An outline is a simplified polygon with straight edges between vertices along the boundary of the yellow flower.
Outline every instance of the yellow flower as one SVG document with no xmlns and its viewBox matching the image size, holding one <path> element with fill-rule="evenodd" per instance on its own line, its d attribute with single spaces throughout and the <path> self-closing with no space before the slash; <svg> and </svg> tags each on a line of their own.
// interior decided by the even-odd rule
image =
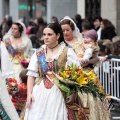
<svg viewBox="0 0 120 120">
<path fill-rule="evenodd" d="M 81 85 L 79 86 L 82 86 L 88 84 L 88 80 L 87 77 L 84 76 L 84 74 L 81 74 L 79 78 L 75 80 Z"/>
<path fill-rule="evenodd" d="M 89 80 L 94 80 L 98 77 L 94 74 L 95 73 L 91 74 L 88 76 L 87 76 Z"/>
<path fill-rule="evenodd" d="M 69 76 L 66 72 L 67 71 L 62 71 L 64 72 L 60 72 L 61 77 L 66 78 L 70 77 Z"/>
<path fill-rule="evenodd" d="M 89 80 L 95 80 L 97 77 L 93 70 L 89 71 L 91 72 L 87 72 L 83 71 L 83 72 L 87 77 Z"/>
<path fill-rule="evenodd" d="M 99 89 L 99 93 L 104 93 L 104 91 L 103 86 L 100 86 Z"/>
</svg>

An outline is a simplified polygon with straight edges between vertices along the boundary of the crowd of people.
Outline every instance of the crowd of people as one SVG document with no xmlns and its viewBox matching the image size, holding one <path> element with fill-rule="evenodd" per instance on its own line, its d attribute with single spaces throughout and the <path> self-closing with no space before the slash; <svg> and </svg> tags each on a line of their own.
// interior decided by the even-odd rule
<svg viewBox="0 0 120 120">
<path fill-rule="evenodd" d="M 26 29 L 25 24 L 20 20 L 13 22 L 11 16 L 4 17 L 0 27 L 0 35 L 1 39 L 0 46 L 0 69 L 1 67 L 0 76 L 0 119 L 3 120 L 54 120 L 110 120 L 110 111 L 104 106 L 105 102 L 98 97 L 94 98 L 94 97 L 91 93 L 81 92 L 69 87 L 70 91 L 71 91 L 69 96 L 65 97 L 65 89 L 62 88 L 60 83 L 56 82 L 54 76 L 50 77 L 52 72 L 57 75 L 61 69 L 67 66 L 76 65 L 76 67 L 81 67 L 88 72 L 93 70 L 96 75 L 98 74 L 98 70 L 101 63 L 108 59 L 115 58 L 119 58 L 120 52 L 120 37 L 116 34 L 114 25 L 107 19 L 103 19 L 99 16 L 97 16 L 93 19 L 93 23 L 92 23 L 86 19 L 82 20 L 80 15 L 76 13 L 75 18 L 71 18 L 68 16 L 63 17 L 61 20 L 58 20 L 56 16 L 51 17 L 51 23 L 47 24 L 42 17 L 40 17 L 34 20 L 29 22 Z M 15 78 L 17 85 L 17 91 L 9 95 L 5 80 L 9 78 Z M 99 79 L 95 82 L 100 85 Z M 88 112 L 84 111 L 88 108 Z"/>
</svg>

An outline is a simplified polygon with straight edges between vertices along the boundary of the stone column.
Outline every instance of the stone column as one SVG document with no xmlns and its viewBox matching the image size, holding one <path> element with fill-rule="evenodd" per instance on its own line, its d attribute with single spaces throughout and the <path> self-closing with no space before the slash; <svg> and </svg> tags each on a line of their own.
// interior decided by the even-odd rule
<svg viewBox="0 0 120 120">
<path fill-rule="evenodd" d="M 116 30 L 118 35 L 120 36 L 120 0 L 117 0 L 116 5 L 117 3 L 117 10 L 116 8 L 117 12 L 117 17 L 116 15 L 117 21 L 116 26 L 117 30 Z"/>
<path fill-rule="evenodd" d="M 47 0 L 47 22 L 50 22 L 51 21 L 51 17 L 54 16 L 56 16 L 58 19 L 59 20 L 63 18 L 65 16 L 69 16 L 73 18 L 77 12 L 77 0 Z"/>
<path fill-rule="evenodd" d="M 77 0 L 77 13 L 81 15 L 82 18 L 85 18 L 85 0 Z"/>
<path fill-rule="evenodd" d="M 116 10 L 117 5 L 116 0 L 101 0 L 101 14 L 102 18 L 105 18 L 111 21 L 115 27 L 116 29 L 117 25 L 116 27 L 117 24 L 116 22 L 117 20 L 117 8 Z M 119 1 L 120 0 L 118 0 L 118 1 Z"/>
<path fill-rule="evenodd" d="M 0 24 L 1 24 L 3 16 L 4 16 L 3 13 L 3 0 L 0 0 Z"/>
<path fill-rule="evenodd" d="M 19 0 L 10 0 L 9 5 L 10 3 L 10 13 L 9 11 L 10 14 L 8 15 L 12 16 L 13 21 L 17 21 L 19 18 L 19 9 L 18 11 Z"/>
</svg>

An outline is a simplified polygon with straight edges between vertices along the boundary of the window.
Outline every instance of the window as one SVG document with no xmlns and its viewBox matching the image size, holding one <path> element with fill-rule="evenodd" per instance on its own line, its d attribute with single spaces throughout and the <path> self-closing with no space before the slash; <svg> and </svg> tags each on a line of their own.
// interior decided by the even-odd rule
<svg viewBox="0 0 120 120">
<path fill-rule="evenodd" d="M 101 0 L 85 0 L 85 15 L 87 19 L 91 21 L 93 17 L 95 17 L 97 14 L 99 16 L 101 13 Z"/>
</svg>

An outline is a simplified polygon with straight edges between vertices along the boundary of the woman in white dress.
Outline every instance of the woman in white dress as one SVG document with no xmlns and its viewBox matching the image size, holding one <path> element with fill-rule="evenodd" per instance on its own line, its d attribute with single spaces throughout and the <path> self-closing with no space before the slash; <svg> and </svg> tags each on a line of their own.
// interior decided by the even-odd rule
<svg viewBox="0 0 120 120">
<path fill-rule="evenodd" d="M 8 32 L 3 38 L 3 40 L 5 44 L 9 54 L 13 68 L 15 72 L 15 74 L 16 75 L 12 76 L 16 78 L 16 80 L 19 80 L 19 74 L 21 71 L 22 70 L 23 70 L 25 66 L 22 66 L 24 65 L 20 63 L 23 61 L 29 62 L 29 59 L 31 55 L 31 51 L 32 45 L 31 41 L 27 35 L 26 34 L 26 28 L 24 24 L 20 21 L 16 21 L 18 22 L 13 23 L 11 28 Z"/>
<path fill-rule="evenodd" d="M 28 86 L 26 107 L 27 107 L 25 114 L 24 120 L 80 120 L 80 115 L 78 115 L 78 111 L 72 111 L 72 108 L 69 106 L 72 106 L 75 101 L 77 96 L 76 92 L 71 92 L 70 96 L 68 96 L 66 100 L 63 93 L 59 88 L 56 83 L 46 76 L 48 73 L 48 71 L 54 71 L 56 74 L 63 67 L 67 66 L 65 65 L 70 65 L 73 63 L 77 65 L 78 67 L 79 63 L 79 62 L 76 55 L 72 49 L 67 47 L 66 46 L 62 41 L 64 40 L 62 30 L 59 24 L 55 23 L 51 23 L 44 29 L 43 33 L 44 41 L 45 45 L 44 45 L 39 49 L 38 49 L 37 53 L 32 56 L 28 69 L 29 70 L 27 74 L 28 76 L 28 82 L 27 86 Z M 38 77 L 41 79 L 36 83 L 38 84 L 35 84 L 35 78 Z M 88 120 L 86 118 L 86 116 L 84 120 Z"/>
<path fill-rule="evenodd" d="M 0 64 L 1 64 L 0 71 L 0 119 L 5 120 L 19 120 L 19 118 L 14 106 L 13 105 L 11 101 L 10 97 L 7 90 L 7 87 L 6 87 L 4 79 L 7 77 L 9 77 L 14 73 L 13 71 L 10 62 L 11 64 L 10 59 L 8 53 L 3 42 L 0 42 L 0 59 L 1 63 Z"/>
</svg>

